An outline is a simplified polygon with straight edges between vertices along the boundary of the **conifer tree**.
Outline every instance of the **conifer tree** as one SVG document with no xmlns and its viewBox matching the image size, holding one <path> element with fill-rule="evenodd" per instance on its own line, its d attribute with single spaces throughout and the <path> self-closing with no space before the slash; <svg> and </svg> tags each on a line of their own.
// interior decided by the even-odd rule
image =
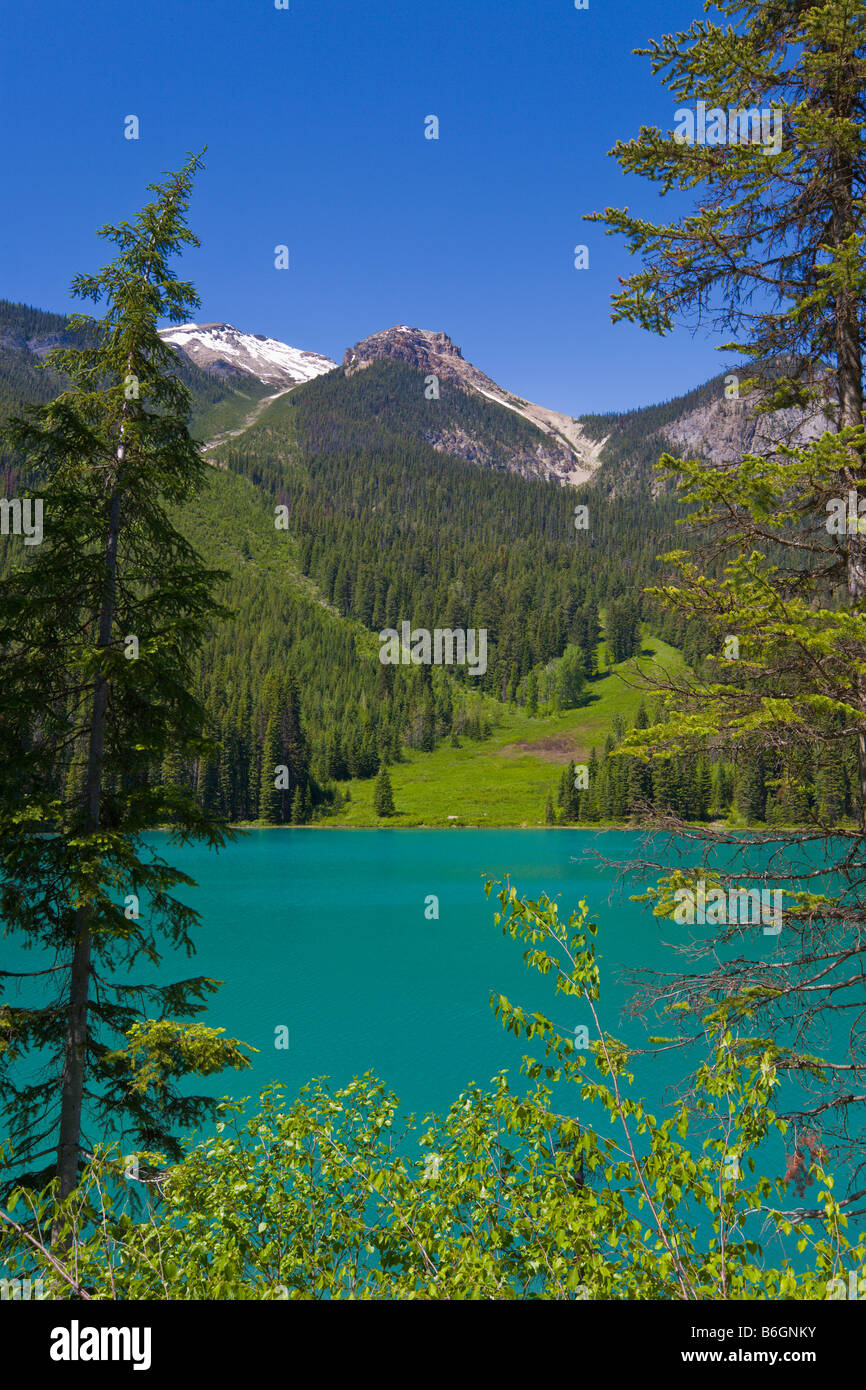
<svg viewBox="0 0 866 1390">
<path fill-rule="evenodd" d="M 636 758 L 632 758 L 628 760 L 627 807 L 629 813 L 633 813 L 645 805 L 650 799 L 652 790 L 652 781 L 650 771 L 641 760 Z"/>
<path fill-rule="evenodd" d="M 726 378 L 726 409 L 753 412 L 756 430 L 751 453 L 729 462 L 663 457 L 659 471 L 674 481 L 706 551 L 675 552 L 676 581 L 650 592 L 681 615 L 697 618 L 712 643 L 687 679 L 668 683 L 669 701 L 659 722 L 625 740 L 629 754 L 663 758 L 713 746 L 730 750 L 738 770 L 738 802 L 752 823 L 765 815 L 765 778 L 781 765 L 793 768 L 816 748 L 838 768 L 853 760 L 852 828 L 839 820 L 838 796 L 811 810 L 812 837 L 824 841 L 820 872 L 812 873 L 807 890 L 785 892 L 784 925 L 774 957 L 755 962 L 750 951 L 720 966 L 717 939 L 706 942 L 709 976 L 700 983 L 710 1013 L 735 1034 L 774 1038 L 774 1065 L 795 1084 L 786 1089 L 787 1114 L 794 1126 L 820 1126 L 829 1152 L 847 1158 L 852 1173 L 866 1156 L 861 1116 L 866 1097 L 862 1031 L 855 1027 L 828 1043 L 832 1019 L 864 1014 L 863 862 L 866 836 L 866 538 L 857 521 L 866 500 L 866 438 L 863 417 L 864 286 L 866 282 L 866 100 L 866 6 L 856 0 L 721 0 L 684 32 L 667 35 L 646 51 L 676 103 L 674 130 L 645 129 L 614 151 L 624 171 L 645 176 L 666 192 L 699 190 L 692 212 L 657 223 L 614 208 L 593 216 L 624 236 L 643 264 L 614 297 L 614 315 L 664 335 L 677 324 L 699 325 L 725 333 L 724 350 L 746 363 Z M 735 848 L 721 887 L 796 883 L 803 864 L 803 832 L 779 833 L 764 868 Z M 651 897 L 662 916 L 673 910 L 670 888 L 705 876 L 719 834 L 696 831 L 705 841 L 704 864 L 663 877 Z M 668 979 L 641 999 L 669 999 L 688 983 Z M 726 635 L 739 635 L 739 659 L 725 660 Z M 743 1063 L 755 1054 L 741 1038 Z"/>
<path fill-rule="evenodd" d="M 282 760 L 282 751 L 280 745 L 277 713 L 273 712 L 268 720 L 263 743 L 261 783 L 257 818 L 270 824 L 286 823 L 290 818 L 291 797 L 294 791 L 288 766 Z"/>
<path fill-rule="evenodd" d="M 375 783 L 373 802 L 375 814 L 381 817 L 388 817 L 394 813 L 393 792 L 386 764 L 383 761 Z"/>
<path fill-rule="evenodd" d="M 575 764 L 571 759 L 568 765 L 563 770 L 560 780 L 558 799 L 564 822 L 570 823 L 578 820 L 579 800 L 579 792 L 575 787 Z"/>
<path fill-rule="evenodd" d="M 526 678 L 525 697 L 525 709 L 527 714 L 534 717 L 538 712 L 538 682 L 536 670 L 531 669 Z"/>
<path fill-rule="evenodd" d="M 716 764 L 713 776 L 711 806 L 715 812 L 723 814 L 730 810 L 731 798 L 731 791 L 726 764 L 720 759 Z"/>
<path fill-rule="evenodd" d="M 767 790 L 765 781 L 764 760 L 760 749 L 746 750 L 738 769 L 736 801 L 738 810 L 747 824 L 752 825 L 764 821 L 766 817 Z"/>
<path fill-rule="evenodd" d="M 195 239 L 184 220 L 199 156 L 151 187 L 153 198 L 136 217 L 100 232 L 119 249 L 101 273 L 76 277 L 73 293 L 107 307 L 101 321 L 77 314 L 70 323 L 87 345 L 53 351 L 49 364 L 70 382 L 56 400 L 11 421 L 5 435 L 26 460 L 45 507 L 45 539 L 0 583 L 0 658 L 5 672 L 0 697 L 0 914 L 8 930 L 47 956 L 54 986 L 48 999 L 36 983 L 28 1006 L 14 993 L 2 1007 L 0 1077 L 15 1155 L 13 1174 L 37 1185 L 56 1175 L 61 1198 L 75 1188 L 85 1149 L 83 1135 L 112 1130 L 128 1143 L 178 1156 L 175 1126 L 195 1124 L 214 1109 L 211 1098 L 180 1094 L 174 1078 L 247 1064 L 236 1044 L 211 1030 L 178 1022 L 199 1012 L 219 983 L 204 976 L 163 984 L 130 980 L 127 969 L 143 954 L 152 966 L 161 959 L 162 942 L 191 951 L 197 914 L 172 895 L 173 886 L 192 882 L 141 840 L 151 826 L 170 824 L 174 840 L 223 844 L 225 827 L 183 787 L 160 778 L 159 768 L 207 754 L 206 713 L 191 692 L 191 660 L 212 623 L 225 614 L 210 594 L 216 579 L 172 523 L 174 510 L 204 485 L 207 468 L 187 429 L 189 397 L 176 375 L 174 353 L 157 335 L 158 319 L 183 320 L 198 302 L 191 285 L 175 278 L 169 260 Z M 15 1064 L 31 1055 L 45 1070 L 37 1082 L 21 1079 Z"/>
<path fill-rule="evenodd" d="M 600 763 L 596 749 L 593 745 L 587 764 L 587 789 L 580 791 L 579 815 L 581 820 L 587 822 L 595 822 L 601 818 L 601 812 L 599 808 Z"/>
<path fill-rule="evenodd" d="M 700 821 L 708 819 L 710 805 L 712 797 L 712 772 L 708 761 L 705 755 L 701 754 L 698 758 L 695 774 L 695 791 L 693 809 L 694 818 Z"/>
</svg>

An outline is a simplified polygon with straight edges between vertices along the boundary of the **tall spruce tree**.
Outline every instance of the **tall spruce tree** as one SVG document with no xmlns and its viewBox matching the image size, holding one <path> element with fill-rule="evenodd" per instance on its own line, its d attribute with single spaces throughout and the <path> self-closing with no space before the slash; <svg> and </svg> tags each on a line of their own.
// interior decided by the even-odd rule
<svg viewBox="0 0 866 1390">
<path fill-rule="evenodd" d="M 580 793 L 575 784 L 575 775 L 576 771 L 574 763 L 571 759 L 561 773 L 558 791 L 558 801 L 561 809 L 563 821 L 567 823 L 574 822 L 578 818 L 580 803 Z"/>
<path fill-rule="evenodd" d="M 771 949 L 719 952 L 718 938 L 704 942 L 707 971 L 697 982 L 678 974 L 650 988 L 650 1000 L 696 997 L 731 1029 L 744 1062 L 765 1045 L 752 1035 L 771 1036 L 795 1150 L 805 1134 L 820 1131 L 822 1143 L 855 1175 L 864 1158 L 864 937 L 866 804 L 866 535 L 856 520 L 866 490 L 863 406 L 866 144 L 866 6 L 853 0 L 720 0 L 713 16 L 644 50 L 674 97 L 676 129 L 646 128 L 614 151 L 624 170 L 655 181 L 663 192 L 699 190 L 693 212 L 660 224 L 614 209 L 592 216 L 623 235 L 643 264 L 614 297 L 614 315 L 664 335 L 677 324 L 704 325 L 734 337 L 723 346 L 750 365 L 729 376 L 726 409 L 755 412 L 753 452 L 729 462 L 661 459 L 661 473 L 675 479 L 706 552 L 675 552 L 678 580 L 653 592 L 680 614 L 699 618 L 713 643 L 706 667 L 670 689 L 666 712 L 655 726 L 626 739 L 623 751 L 649 757 L 713 747 L 731 750 L 742 777 L 747 768 L 749 812 L 758 812 L 757 768 L 798 767 L 817 748 L 836 766 L 856 755 L 851 824 L 840 819 L 839 798 L 816 799 L 809 832 L 773 833 L 772 853 L 761 858 L 730 836 L 724 874 L 713 861 L 714 882 L 729 886 L 795 883 L 809 858 L 805 890 L 785 894 L 784 927 Z M 710 856 L 724 836 L 692 831 L 706 842 L 703 865 L 664 876 L 653 896 L 657 914 L 672 915 L 673 889 L 710 876 Z M 843 1205 L 853 1211 L 864 1194 L 855 1176 Z M 728 924 L 721 935 L 742 944 L 742 927 Z M 740 639 L 737 660 L 725 648 L 731 634 Z"/>
<path fill-rule="evenodd" d="M 393 792 L 386 764 L 382 762 L 374 787 L 373 798 L 373 807 L 376 815 L 380 817 L 388 817 L 394 814 Z"/>
<path fill-rule="evenodd" d="M 187 429 L 189 395 L 176 377 L 174 352 L 157 335 L 158 319 L 181 320 L 199 303 L 191 285 L 176 278 L 168 262 L 186 246 L 197 244 L 184 219 L 200 156 L 192 156 L 181 171 L 149 186 L 154 198 L 133 219 L 100 230 L 119 250 L 102 272 L 76 277 L 72 292 L 107 307 L 101 320 L 75 314 L 69 326 L 85 334 L 87 346 L 55 350 L 48 362 L 69 384 L 56 400 L 11 421 L 5 434 L 23 459 L 45 512 L 44 538 L 0 584 L 0 647 L 4 671 L 0 705 L 0 914 L 7 930 L 41 952 L 27 1005 L 19 1003 L 20 974 L 0 971 L 4 986 L 16 981 L 0 1011 L 0 1077 L 15 1160 L 7 1173 L 37 1186 L 56 1176 L 61 1197 L 72 1191 L 92 1140 L 109 1132 L 135 1147 L 178 1156 L 176 1127 L 196 1124 L 214 1109 L 211 1098 L 180 1093 L 177 1078 L 248 1065 L 238 1043 L 200 1025 L 181 1022 L 201 1011 L 220 982 L 201 976 L 160 984 L 151 980 L 165 944 L 191 952 L 197 914 L 170 891 L 193 882 L 141 838 L 154 825 L 171 825 L 171 842 L 224 843 L 223 825 L 176 782 L 163 780 L 159 770 L 208 753 L 204 711 L 191 693 L 191 659 L 214 621 L 225 614 L 210 595 L 216 579 L 172 523 L 172 511 L 202 487 L 208 470 Z M 131 980 L 128 970 L 142 957 L 150 967 L 151 981 Z M 31 1077 L 23 1077 L 17 1065 L 30 1054 Z M 31 1065 L 37 1059 L 43 1072 L 34 1082 Z"/>
</svg>

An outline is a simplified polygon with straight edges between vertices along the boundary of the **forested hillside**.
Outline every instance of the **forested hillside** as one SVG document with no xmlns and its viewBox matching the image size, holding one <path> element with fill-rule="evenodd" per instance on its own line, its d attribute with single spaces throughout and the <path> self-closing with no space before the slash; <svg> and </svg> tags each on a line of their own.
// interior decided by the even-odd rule
<svg viewBox="0 0 866 1390">
<path fill-rule="evenodd" d="M 267 403 L 271 390 L 251 377 L 216 378 L 181 356 L 177 371 L 191 391 L 198 437 L 233 429 L 242 431 L 211 450 L 214 472 L 206 494 L 184 508 L 179 524 L 210 565 L 226 574 L 220 595 L 235 617 L 215 628 L 195 679 L 211 717 L 216 753 L 187 767 L 171 761 L 158 771 L 161 779 L 194 784 L 207 804 L 233 819 L 297 824 L 344 813 L 350 783 L 449 742 L 454 749 L 489 737 L 513 709 L 539 721 L 596 700 L 593 682 L 640 653 L 643 631 L 652 631 L 696 662 L 703 656 L 699 629 L 658 616 L 640 594 L 659 574 L 657 555 L 678 542 L 676 505 L 665 492 L 653 499 L 646 487 L 615 486 L 630 456 L 639 474 L 644 454 L 659 452 L 658 426 L 677 416 L 677 403 L 622 418 L 598 418 L 593 431 L 614 440 L 598 477 L 578 489 L 515 472 L 509 463 L 532 452 L 541 436 L 535 426 L 499 404 L 449 382 L 438 399 L 427 399 L 424 373 L 398 360 L 377 360 L 361 371 L 334 370 Z M 50 345 L 71 341 L 63 317 L 9 304 L 0 306 L 0 399 L 5 414 L 53 396 L 62 384 L 40 364 Z M 377 633 L 406 621 L 416 628 L 486 629 L 489 653 L 484 674 L 470 674 L 465 666 L 381 665 Z M 26 480 L 22 459 L 3 457 L 7 496 Z M 15 538 L 3 536 L 4 566 L 17 551 Z M 462 458 L 442 449 L 447 438 L 461 441 Z M 711 384 L 684 400 L 690 409 L 714 388 Z M 264 407 L 255 422 L 241 429 L 257 403 Z M 287 509 L 287 529 L 276 524 L 278 507 Z M 540 815 L 536 797 L 523 814 Z"/>
<path fill-rule="evenodd" d="M 610 599 L 635 593 L 650 579 L 659 548 L 673 533 L 674 509 L 669 503 L 603 499 L 590 485 L 580 491 L 463 462 L 426 443 L 431 412 L 450 412 L 453 419 L 484 427 L 493 442 L 530 433 L 533 428 L 506 410 L 456 389 L 436 401 L 425 401 L 420 373 L 398 362 L 378 362 L 348 379 L 335 371 L 291 393 L 268 411 L 260 423 L 220 452 L 220 460 L 289 507 L 290 525 L 299 542 L 299 564 L 330 604 L 375 631 L 406 619 L 418 625 L 487 628 L 492 649 L 485 676 L 466 679 L 504 700 L 515 696 L 531 668 L 561 655 L 569 641 L 582 647 L 591 675 L 595 643 L 593 612 Z M 588 506 L 588 527 L 576 528 L 575 506 Z"/>
<path fill-rule="evenodd" d="M 652 487 L 654 466 L 662 453 L 672 447 L 663 430 L 682 417 L 711 404 L 723 396 L 726 375 L 722 373 L 687 393 L 663 403 L 630 411 L 582 415 L 579 419 L 584 429 L 592 438 L 605 441 L 601 454 L 602 467 L 597 482 L 607 492 L 646 492 Z"/>
</svg>

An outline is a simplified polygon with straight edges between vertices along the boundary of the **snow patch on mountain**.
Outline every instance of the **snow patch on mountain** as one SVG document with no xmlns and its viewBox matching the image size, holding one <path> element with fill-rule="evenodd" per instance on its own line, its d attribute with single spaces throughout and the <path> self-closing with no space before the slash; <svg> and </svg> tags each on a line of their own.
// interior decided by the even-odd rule
<svg viewBox="0 0 866 1390">
<path fill-rule="evenodd" d="M 294 347 L 264 335 L 242 332 L 228 323 L 188 324 L 160 330 L 162 339 L 190 358 L 198 366 L 216 376 L 238 372 L 253 376 L 265 383 L 281 387 L 287 387 L 311 380 L 334 369 L 337 364 L 324 355 Z"/>
</svg>

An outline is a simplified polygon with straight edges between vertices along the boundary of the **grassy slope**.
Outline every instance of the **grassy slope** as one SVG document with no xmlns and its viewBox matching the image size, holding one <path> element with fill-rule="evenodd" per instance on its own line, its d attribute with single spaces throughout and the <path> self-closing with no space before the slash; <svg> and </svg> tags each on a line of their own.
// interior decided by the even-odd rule
<svg viewBox="0 0 866 1390">
<path fill-rule="evenodd" d="M 297 563 L 297 540 L 289 533 L 274 530 L 274 509 L 247 478 L 212 467 L 207 488 L 202 496 L 178 509 L 174 519 L 179 528 L 211 566 L 232 575 L 244 574 L 265 593 L 301 597 L 320 615 L 326 613 L 328 620 L 351 629 L 361 650 L 369 652 L 371 659 L 379 649 L 376 637 L 355 620 L 342 618 L 322 597 L 313 581 L 300 572 Z M 232 584 L 230 580 L 227 588 L 219 593 L 220 601 L 232 608 Z M 245 541 L 250 558 L 244 558 L 242 550 Z"/>
<path fill-rule="evenodd" d="M 394 795 L 395 815 L 383 821 L 373 812 L 373 779 L 350 783 L 352 802 L 324 824 L 347 826 L 543 826 L 545 801 L 549 790 L 555 798 L 563 765 L 571 759 L 584 762 L 594 744 L 600 750 L 616 713 L 630 724 L 642 699 L 641 678 L 659 667 L 674 673 L 683 669 L 682 657 L 676 650 L 655 638 L 644 638 L 644 657 L 624 663 L 591 685 L 592 702 L 585 707 L 547 716 L 530 717 L 521 709 L 511 709 L 493 700 L 484 701 L 488 714 L 497 714 L 501 721 L 490 739 L 479 743 L 463 738 L 459 749 L 446 742 L 431 753 L 405 752 L 405 761 L 389 768 Z"/>
<path fill-rule="evenodd" d="M 218 435 L 241 427 L 254 406 L 267 395 L 272 394 L 275 388 L 263 384 L 252 378 L 240 379 L 234 389 L 221 400 L 215 403 L 201 402 L 194 411 L 191 420 L 191 432 L 197 440 L 207 441 Z"/>
</svg>

